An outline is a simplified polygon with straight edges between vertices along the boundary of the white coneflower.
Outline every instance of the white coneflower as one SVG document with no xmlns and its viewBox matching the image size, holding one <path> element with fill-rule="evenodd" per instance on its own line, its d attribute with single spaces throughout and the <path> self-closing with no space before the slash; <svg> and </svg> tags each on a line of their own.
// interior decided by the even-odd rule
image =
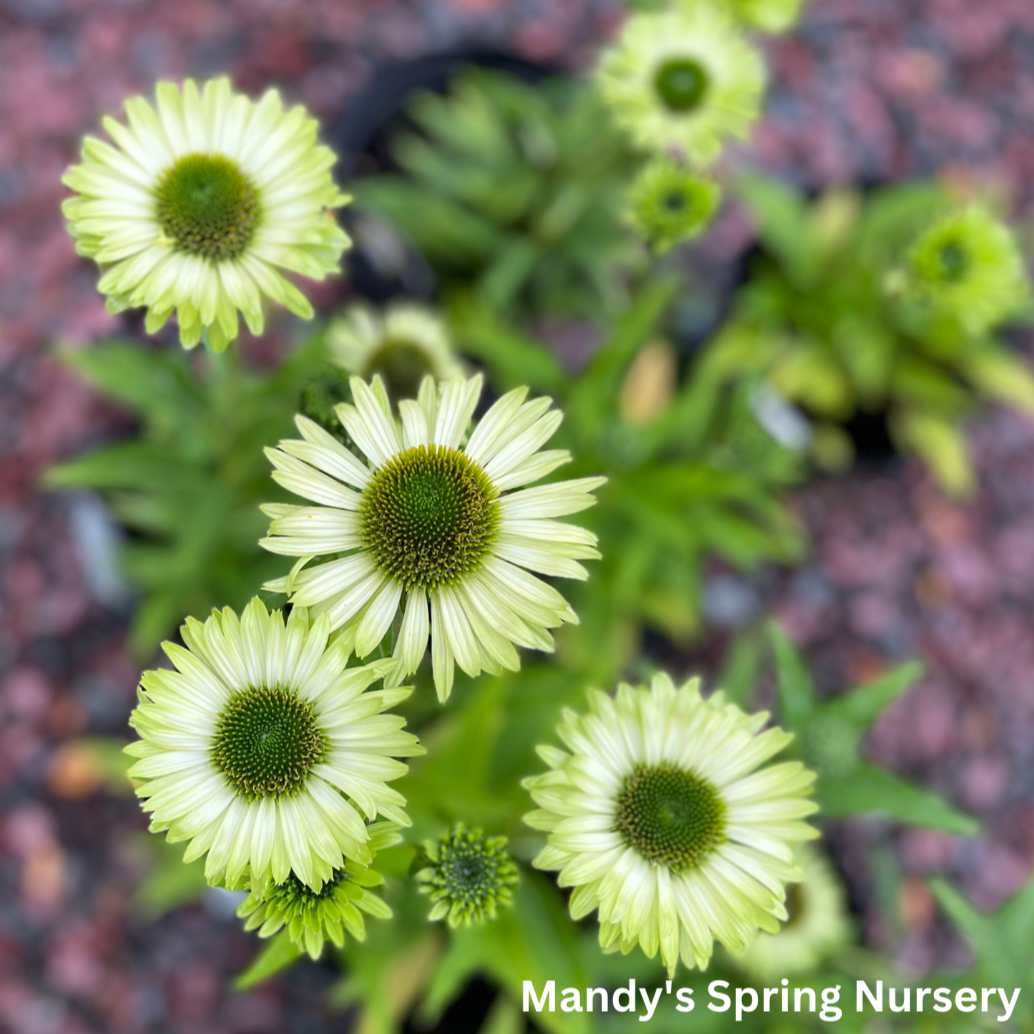
<svg viewBox="0 0 1034 1034">
<path fill-rule="evenodd" d="M 642 148 L 660 152 L 676 152 L 695 163 L 707 165 L 718 156 L 727 137 L 744 140 L 759 113 L 766 79 L 762 58 L 744 38 L 732 15 L 715 2 L 688 3 L 667 11 L 631 14 L 617 43 L 603 53 L 596 78 L 617 124 Z"/>
<path fill-rule="evenodd" d="M 349 373 L 369 381 L 376 375 L 382 376 L 391 399 L 415 398 L 424 377 L 429 375 L 439 382 L 464 376 L 464 368 L 453 347 L 443 321 L 437 313 L 426 306 L 406 302 L 392 304 L 382 314 L 362 304 L 352 306 L 332 321 L 327 332 L 327 348 L 331 359 Z"/>
<path fill-rule="evenodd" d="M 554 643 L 547 629 L 578 619 L 560 593 L 530 573 L 582 579 L 588 575 L 580 560 L 599 557 L 593 533 L 555 519 L 594 505 L 593 491 L 606 479 L 590 478 L 523 488 L 571 460 L 566 450 L 539 451 L 562 421 L 548 397 L 526 402 L 527 388 L 512 390 L 493 405 L 463 443 L 483 386 L 481 376 L 438 385 L 426 378 L 416 400 L 401 400 L 397 422 L 382 382 L 350 381 L 355 405 L 342 404 L 337 411 L 346 430 L 366 458 L 365 463 L 309 419 L 295 418 L 303 440 L 286 440 L 268 451 L 278 483 L 320 506 L 265 505 L 273 524 L 262 546 L 274 552 L 303 558 L 290 576 L 266 587 L 329 617 L 331 628 L 341 628 L 361 658 L 380 644 L 403 606 L 394 652 L 403 675 L 417 670 L 431 636 L 434 681 L 442 701 L 451 693 L 455 663 L 470 675 L 520 668 L 515 645 L 549 651 Z M 311 558 L 331 553 L 338 557 L 313 568 L 305 566 Z"/>
<path fill-rule="evenodd" d="M 367 691 L 367 687 L 385 674 L 385 662 L 347 669 L 348 651 L 342 642 L 328 643 L 329 623 L 325 615 L 310 623 L 304 608 L 294 608 L 286 625 L 280 611 L 269 613 L 256 597 L 239 618 L 230 608 L 215 612 L 204 624 L 190 617 L 180 631 L 187 649 L 168 642 L 162 645 L 176 669 L 147 671 L 142 677 L 139 703 L 129 720 L 142 739 L 127 746 L 127 752 L 141 759 L 129 770 L 156 832 L 167 831 L 169 841 L 189 841 L 185 861 L 207 854 L 206 876 L 234 884 L 248 868 L 254 887 L 269 879 L 281 884 L 292 874 L 317 891 L 348 858 L 367 866 L 371 860 L 367 821 L 381 816 L 401 825 L 408 825 L 403 796 L 386 784 L 408 771 L 399 758 L 423 753 L 414 736 L 403 731 L 404 719 L 381 712 L 408 696 L 409 689 Z"/>
<path fill-rule="evenodd" d="M 125 102 L 127 126 L 108 116 L 102 121 L 112 144 L 87 136 L 82 147 L 83 162 L 69 169 L 63 182 L 78 194 L 62 205 L 79 253 L 96 261 L 105 271 L 98 285 L 113 312 L 140 306 L 147 307 L 147 332 L 155 333 L 175 310 L 184 347 L 193 347 L 207 330 L 212 347 L 219 350 L 238 335 L 238 309 L 255 335 L 263 330 L 262 298 L 269 297 L 305 319 L 313 314 L 306 296 L 280 273 L 281 269 L 319 280 L 337 271 L 341 254 L 349 242 L 330 212 L 349 201 L 332 182 L 333 151 L 317 144 L 317 124 L 301 106 L 285 111 L 278 91 L 270 89 L 258 103 L 234 92 L 225 77 L 199 86 L 192 80 L 158 83 L 155 108 L 142 96 Z"/>
<path fill-rule="evenodd" d="M 525 817 L 530 826 L 548 833 L 547 846 L 533 862 L 538 868 L 559 871 L 559 885 L 574 887 L 569 909 L 576 920 L 598 908 L 602 948 L 627 952 L 638 944 L 650 958 L 659 950 L 664 964 L 672 974 L 680 957 L 686 966 L 707 966 L 716 938 L 736 953 L 745 950 L 760 929 L 775 934 L 785 918 L 785 883 L 802 878 L 793 854 L 795 844 L 818 835 L 803 819 L 817 809 L 808 798 L 815 776 L 796 761 L 754 771 L 793 739 L 777 727 L 763 732 L 768 713 L 748 715 L 718 694 L 702 699 L 696 679 L 677 689 L 667 675 L 659 674 L 649 688 L 621 685 L 615 699 L 593 690 L 587 715 L 565 710 L 558 733 L 568 750 L 545 746 L 538 749 L 551 771 L 524 781 L 539 809 Z"/>
</svg>

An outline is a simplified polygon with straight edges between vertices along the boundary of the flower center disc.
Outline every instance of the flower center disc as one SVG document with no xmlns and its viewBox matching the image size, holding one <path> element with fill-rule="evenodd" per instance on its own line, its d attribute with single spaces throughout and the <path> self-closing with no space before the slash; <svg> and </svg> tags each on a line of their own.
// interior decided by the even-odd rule
<svg viewBox="0 0 1034 1034">
<path fill-rule="evenodd" d="M 666 192 L 663 196 L 661 202 L 662 208 L 667 212 L 673 214 L 682 214 L 689 206 L 689 198 L 687 193 L 673 189 Z"/>
<path fill-rule="evenodd" d="M 657 91 L 666 107 L 670 110 L 679 113 L 686 113 L 699 107 L 708 89 L 709 77 L 702 65 L 690 58 L 675 58 L 662 63 L 656 73 L 654 83 Z"/>
<path fill-rule="evenodd" d="M 968 257 L 966 251 L 959 243 L 949 242 L 942 245 L 938 252 L 938 260 L 941 272 L 946 280 L 951 283 L 955 283 L 962 279 L 968 269 Z"/>
<path fill-rule="evenodd" d="M 704 779 L 670 764 L 665 763 L 657 766 L 639 765 L 624 781 L 617 797 L 616 831 L 646 860 L 665 867 L 677 874 L 697 868 L 725 841 L 726 807 L 716 789 Z"/>
<path fill-rule="evenodd" d="M 484 901 L 500 890 L 497 878 L 498 862 L 478 844 L 456 844 L 440 848 L 439 870 L 446 890 L 450 899 L 474 904 Z"/>
<path fill-rule="evenodd" d="M 234 259 L 246 250 L 259 216 L 258 191 L 234 162 L 220 155 L 195 153 L 182 157 L 164 173 L 156 189 L 157 217 L 163 233 L 174 240 L 179 249 L 206 258 L 218 261 Z"/>
<path fill-rule="evenodd" d="M 251 688 L 235 694 L 224 709 L 218 721 L 211 752 L 215 764 L 241 795 L 251 799 L 288 796 L 302 787 L 308 774 L 324 753 L 325 741 L 318 727 L 312 703 L 302 700 L 291 690 L 263 688 Z"/>
<path fill-rule="evenodd" d="M 424 352 L 411 342 L 399 339 L 386 339 L 371 356 L 365 375 L 367 380 L 378 374 L 383 378 L 390 398 L 396 398 L 416 399 L 422 379 L 433 372 Z"/>
<path fill-rule="evenodd" d="M 497 525 L 496 492 L 480 467 L 458 450 L 435 445 L 419 446 L 403 451 L 377 471 L 365 489 L 360 510 L 362 537 L 380 569 L 402 584 L 407 591 L 414 588 L 432 589 L 452 584 L 476 568 L 488 551 Z"/>
</svg>

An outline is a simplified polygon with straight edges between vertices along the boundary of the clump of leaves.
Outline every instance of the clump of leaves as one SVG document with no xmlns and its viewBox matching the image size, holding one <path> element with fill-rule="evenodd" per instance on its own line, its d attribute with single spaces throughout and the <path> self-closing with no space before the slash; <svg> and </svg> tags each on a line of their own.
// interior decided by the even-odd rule
<svg viewBox="0 0 1034 1034">
<path fill-rule="evenodd" d="M 105 396 L 131 410 L 139 419 L 139 431 L 130 437 L 101 447 L 47 470 L 44 483 L 51 488 L 94 490 L 101 493 L 128 535 L 120 550 L 124 572 L 143 597 L 132 618 L 131 646 L 139 656 L 148 656 L 163 637 L 173 633 L 186 614 L 205 614 L 215 605 L 241 608 L 264 580 L 284 574 L 285 562 L 257 546 L 269 523 L 257 506 L 275 495 L 263 449 L 289 433 L 307 387 L 326 370 L 322 339 L 317 335 L 274 373 L 243 371 L 234 353 L 199 356 L 196 370 L 190 356 L 125 340 L 109 340 L 84 349 L 62 349 L 59 357 Z"/>
<path fill-rule="evenodd" d="M 885 416 L 892 441 L 900 451 L 920 455 L 946 490 L 962 495 L 972 490 L 974 477 L 961 424 L 986 400 L 998 400 L 1034 413 L 1034 376 L 1026 363 L 988 328 L 976 333 L 964 312 L 930 304 L 906 288 L 908 258 L 925 233 L 959 205 L 934 183 L 917 183 L 888 187 L 865 196 L 853 189 L 834 188 L 811 203 L 790 187 L 752 176 L 741 181 L 739 190 L 758 226 L 759 248 L 747 282 L 736 297 L 733 316 L 709 347 L 731 377 L 759 371 L 788 399 L 800 406 L 816 424 L 812 448 L 819 463 L 831 469 L 851 463 L 853 446 L 842 426 L 858 413 Z"/>
<path fill-rule="evenodd" d="M 379 212 L 402 231 L 432 265 L 446 289 L 474 289 L 485 303 L 502 312 L 599 316 L 627 299 L 621 267 L 646 259 L 621 222 L 627 185 L 635 164 L 588 83 L 569 80 L 547 81 L 534 86 L 496 72 L 473 68 L 459 77 L 445 96 L 427 92 L 417 95 L 406 111 L 413 128 L 395 135 L 391 152 L 401 171 L 373 176 L 352 184 L 359 206 Z"/>
<path fill-rule="evenodd" d="M 609 476 L 598 505 L 584 516 L 599 536 L 603 558 L 585 591 L 574 590 L 582 632 L 567 638 L 584 646 L 585 660 L 597 678 L 608 678 L 628 660 L 640 624 L 650 625 L 677 641 L 687 641 L 698 631 L 704 566 L 707 558 L 715 555 L 744 571 L 769 561 L 794 561 L 804 549 L 801 530 L 778 496 L 781 489 L 797 480 L 801 467 L 798 456 L 775 440 L 759 422 L 750 405 L 751 385 L 731 391 L 706 371 L 692 371 L 680 380 L 677 356 L 666 338 L 675 284 L 663 280 L 643 289 L 614 323 L 610 334 L 578 376 L 568 376 L 551 350 L 519 333 L 474 299 L 454 306 L 453 330 L 461 347 L 487 365 L 493 387 L 501 393 L 521 383 L 554 397 L 566 416 L 555 445 L 569 448 L 575 460 L 564 476 L 585 476 L 603 471 Z"/>
</svg>

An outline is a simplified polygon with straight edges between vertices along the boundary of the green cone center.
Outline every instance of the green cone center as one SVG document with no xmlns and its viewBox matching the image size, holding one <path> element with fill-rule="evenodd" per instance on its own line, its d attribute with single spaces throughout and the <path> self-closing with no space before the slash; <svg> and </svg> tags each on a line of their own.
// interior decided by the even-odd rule
<svg viewBox="0 0 1034 1034">
<path fill-rule="evenodd" d="M 300 698 L 292 689 L 248 688 L 235 694 L 224 708 L 217 723 L 212 749 L 214 763 L 240 795 L 252 800 L 289 796 L 302 788 L 309 773 L 325 753 L 326 743 L 318 725 L 313 704 Z"/>
<path fill-rule="evenodd" d="M 459 450 L 433 445 L 413 447 L 399 454 L 377 471 L 365 489 L 360 509 L 361 532 L 364 544 L 380 568 L 408 590 L 415 588 L 433 589 L 454 584 L 477 568 L 490 549 L 498 522 L 494 488 L 482 469 Z"/>
<path fill-rule="evenodd" d="M 334 896 L 340 883 L 348 878 L 343 867 L 334 870 L 330 879 L 324 882 L 319 891 L 315 890 L 304 883 L 292 872 L 284 883 L 277 885 L 265 896 L 264 900 L 273 902 L 280 912 L 297 911 L 306 911 L 318 903 Z"/>
<path fill-rule="evenodd" d="M 690 207 L 690 200 L 688 192 L 674 189 L 669 189 L 663 196 L 661 200 L 662 207 L 667 213 L 674 214 L 682 214 Z"/>
<path fill-rule="evenodd" d="M 506 857 L 482 842 L 452 839 L 448 842 L 440 844 L 438 862 L 436 867 L 439 875 L 438 883 L 450 899 L 472 905 L 486 903 L 503 889 L 503 882 L 500 878 L 500 864 Z"/>
<path fill-rule="evenodd" d="M 693 58 L 673 58 L 662 63 L 657 70 L 654 81 L 655 87 L 663 103 L 669 110 L 680 114 L 692 111 L 699 107 L 708 91 L 709 77 L 703 66 Z"/>
<path fill-rule="evenodd" d="M 967 271 L 969 264 L 968 256 L 965 248 L 956 242 L 947 242 L 940 247 L 937 255 L 940 271 L 946 281 L 956 283 L 964 277 Z"/>
<path fill-rule="evenodd" d="M 726 807 L 717 790 L 707 781 L 693 773 L 667 763 L 654 766 L 639 765 L 624 781 L 616 799 L 617 810 L 615 829 L 646 860 L 679 874 L 697 868 L 725 841 Z"/>
<path fill-rule="evenodd" d="M 260 212 L 257 188 L 233 161 L 221 155 L 194 153 L 182 157 L 163 174 L 156 188 L 157 218 L 163 233 L 174 241 L 180 250 L 216 261 L 232 260 L 244 253 L 252 237 Z"/>
<path fill-rule="evenodd" d="M 371 355 L 364 376 L 368 381 L 377 374 L 383 377 L 390 399 L 416 399 L 422 379 L 434 372 L 425 351 L 410 341 L 388 338 Z"/>
</svg>

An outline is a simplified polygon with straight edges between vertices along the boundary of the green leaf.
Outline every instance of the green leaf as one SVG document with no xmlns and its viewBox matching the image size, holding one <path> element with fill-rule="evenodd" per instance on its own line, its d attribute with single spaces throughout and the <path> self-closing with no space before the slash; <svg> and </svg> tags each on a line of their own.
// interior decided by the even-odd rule
<svg viewBox="0 0 1034 1034">
<path fill-rule="evenodd" d="M 1029 413 L 1034 413 L 1034 374 L 1026 361 L 989 341 L 981 341 L 962 362 L 964 373 L 978 389 L 993 399 L 1015 406 Z"/>
<path fill-rule="evenodd" d="M 881 814 L 898 821 L 925 828 L 937 829 L 964 836 L 976 836 L 981 828 L 976 820 L 956 810 L 937 794 L 914 785 L 889 772 L 863 763 L 843 778 L 825 778 L 818 781 L 816 792 L 822 815 L 835 818 L 864 814 Z"/>
<path fill-rule="evenodd" d="M 980 912 L 954 888 L 942 879 L 930 880 L 930 887 L 937 901 L 969 942 L 977 957 L 977 967 L 987 979 L 1008 989 L 1019 987 L 1024 989 L 1021 997 L 1029 1000 L 1029 988 L 1034 950 L 1034 878 L 990 916 Z M 1029 1005 L 1018 1006 L 1016 1015 L 1029 1014 Z"/>
<path fill-rule="evenodd" d="M 886 708 L 895 701 L 923 674 L 924 666 L 920 661 L 912 661 L 898 667 L 877 679 L 854 689 L 826 703 L 823 707 L 824 714 L 838 714 L 867 729 Z"/>
<path fill-rule="evenodd" d="M 956 497 L 968 497 L 976 487 L 975 475 L 969 455 L 968 445 L 962 432 L 949 420 L 929 413 L 916 410 L 897 414 L 891 422 L 891 431 L 895 440 L 904 448 L 918 453 L 928 465 L 945 491 Z"/>
<path fill-rule="evenodd" d="M 381 175 L 377 177 L 359 180 L 352 187 L 358 205 L 375 210 L 397 225 L 430 261 L 469 267 L 493 253 L 500 240 L 500 233 L 491 222 L 473 213 L 469 208 L 399 177 Z"/>
<path fill-rule="evenodd" d="M 791 729 L 797 730 L 815 710 L 818 699 L 815 686 L 802 658 L 780 627 L 773 621 L 768 624 L 769 637 L 776 663 L 781 720 Z"/>
<path fill-rule="evenodd" d="M 803 196 L 792 188 L 775 180 L 755 175 L 747 175 L 739 178 L 735 189 L 745 202 L 757 225 L 761 242 L 783 265 L 794 281 L 803 286 L 812 280 L 815 272 L 816 256 L 811 240 L 807 203 Z"/>
<path fill-rule="evenodd" d="M 158 350 L 136 343 L 113 340 L 92 345 L 88 348 L 60 348 L 56 354 L 63 364 L 75 370 L 106 396 L 168 426 L 175 426 L 189 414 L 198 412 L 203 407 L 203 396 L 192 376 L 187 360 L 179 351 Z"/>
<path fill-rule="evenodd" d="M 506 326 L 484 302 L 468 295 L 458 295 L 450 306 L 450 325 L 459 349 L 488 365 L 494 386 L 500 391 L 507 391 L 517 387 L 530 386 L 535 392 L 557 394 L 567 379 L 555 355 L 541 344 Z"/>
<path fill-rule="evenodd" d="M 263 948 L 248 968 L 234 980 L 233 986 L 236 991 L 244 991 L 277 974 L 300 958 L 303 953 L 301 948 L 292 940 L 286 929 L 273 937 Z"/>
</svg>

